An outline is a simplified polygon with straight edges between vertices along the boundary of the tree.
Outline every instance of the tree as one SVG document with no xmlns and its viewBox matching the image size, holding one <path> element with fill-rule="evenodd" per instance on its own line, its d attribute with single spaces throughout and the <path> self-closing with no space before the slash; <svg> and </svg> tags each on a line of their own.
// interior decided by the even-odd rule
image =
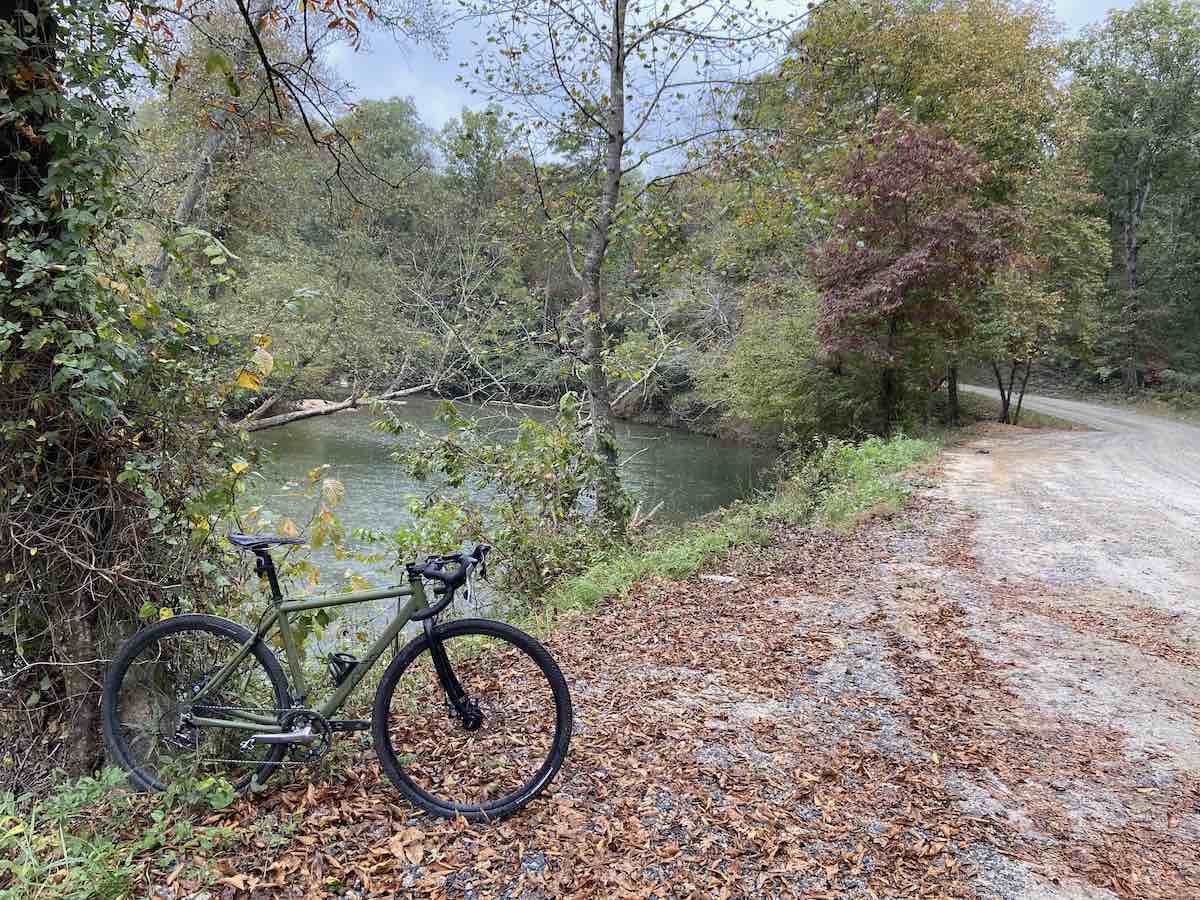
<svg viewBox="0 0 1200 900">
<path fill-rule="evenodd" d="M 835 150 L 842 135 L 867 129 L 884 108 L 896 108 L 921 124 L 938 124 L 952 140 L 974 148 L 990 164 L 989 187 L 999 201 L 1018 186 L 1020 176 L 1038 168 L 1056 123 L 1061 102 L 1059 53 L 1050 19 L 1036 6 L 1000 0 L 944 0 L 934 3 L 909 3 L 896 0 L 834 0 L 820 5 L 793 39 L 792 51 L 777 72 L 758 83 L 755 114 L 778 126 L 793 157 Z"/>
<path fill-rule="evenodd" d="M 66 768 L 79 773 L 99 761 L 98 690 L 106 651 L 139 620 L 166 606 L 165 585 L 202 598 L 212 593 L 212 532 L 233 499 L 246 463 L 234 457 L 240 442 L 221 427 L 219 408 L 230 374 L 213 364 L 214 351 L 187 306 L 169 292 L 153 290 L 154 276 L 130 258 L 135 235 L 122 179 L 132 153 L 129 103 L 168 51 L 161 38 L 175 33 L 162 19 L 201 16 L 208 3 L 190 5 L 187 12 L 145 5 L 134 14 L 98 1 L 21 0 L 0 10 L 0 247 L 0 586 L 5 663 L 16 660 L 16 672 L 5 672 L 4 691 L 22 686 L 34 733 L 42 730 L 33 717 L 54 710 L 65 725 Z M 266 67 L 267 99 L 282 116 L 279 90 L 292 97 L 292 110 L 325 147 L 334 142 L 316 134 L 314 122 L 331 113 L 300 70 L 265 59 L 260 28 L 284 29 L 303 17 L 356 35 L 358 14 L 374 15 L 361 3 L 319 10 L 275 8 L 266 24 L 238 4 L 249 38 Z M 200 233 L 186 237 L 219 260 L 223 249 Z M 218 59 L 213 65 L 236 81 L 234 69 Z"/>
<path fill-rule="evenodd" d="M 463 109 L 460 116 L 447 123 L 438 138 L 438 145 L 444 156 L 448 185 L 453 193 L 463 198 L 467 211 L 478 215 L 493 208 L 500 198 L 500 183 L 504 167 L 515 151 L 515 135 L 513 127 L 499 107 L 493 105 L 482 111 Z"/>
<path fill-rule="evenodd" d="M 812 263 L 823 302 L 817 331 L 828 353 L 862 355 L 880 367 L 880 408 L 887 426 L 896 423 L 901 397 L 903 371 L 920 360 L 929 369 L 944 341 L 962 335 L 969 324 L 961 299 L 978 289 L 1009 254 L 1004 242 L 994 235 L 1005 216 L 1003 209 L 985 204 L 982 191 L 989 169 L 976 153 L 946 138 L 939 130 L 916 124 L 885 108 L 865 141 L 849 155 L 834 187 L 844 197 L 833 235 L 815 250 Z"/>
<path fill-rule="evenodd" d="M 164 228 L 162 246 L 148 276 L 152 287 L 160 287 L 167 274 L 175 230 L 191 225 L 216 165 L 239 129 L 271 134 L 293 122 L 333 162 L 335 177 L 346 190 L 352 190 L 347 174 L 364 171 L 363 161 L 341 128 L 338 113 L 349 101 L 348 87 L 334 78 L 321 62 L 332 45 L 342 40 L 357 48 L 361 35 L 360 15 L 373 27 L 387 30 L 395 38 L 438 40 L 434 9 L 426 3 L 357 3 L 327 7 L 317 14 L 301 4 L 299 14 L 276 0 L 217 0 L 189 5 L 177 37 L 156 46 L 156 57 L 171 74 L 172 87 L 199 86 L 192 99 L 202 107 L 196 121 L 204 127 L 171 221 Z M 321 28 L 310 27 L 309 17 L 314 14 L 325 20 Z M 370 171 L 377 183 L 392 184 L 381 174 Z"/>
<path fill-rule="evenodd" d="M 726 129 L 693 106 L 701 86 L 715 96 L 720 85 L 740 80 L 742 69 L 789 26 L 728 0 L 705 0 L 674 8 L 668 0 L 615 0 L 601 7 L 588 0 L 499 0 L 474 7 L 495 23 L 488 42 L 497 44 L 498 53 L 479 62 L 473 73 L 493 95 L 516 102 L 533 135 L 546 142 L 554 152 L 581 160 L 590 176 L 583 189 L 570 192 L 578 227 L 560 222 L 567 257 L 582 294 L 579 317 L 584 337 L 580 355 L 584 365 L 594 446 L 604 464 L 597 490 L 597 509 L 620 530 L 629 516 L 629 505 L 620 483 L 618 454 L 613 431 L 607 323 L 614 298 L 606 297 L 605 280 L 609 250 L 640 195 L 687 167 L 670 156 Z M 623 192 L 632 175 L 652 167 L 658 172 L 630 193 Z"/>
<path fill-rule="evenodd" d="M 989 165 L 984 189 L 992 203 L 1011 204 L 1024 185 L 1056 151 L 1064 102 L 1060 81 L 1061 52 L 1054 38 L 1054 23 L 1039 6 L 1006 0 L 941 0 L 935 3 L 910 3 L 897 0 L 831 0 L 818 6 L 792 41 L 790 52 L 779 69 L 761 77 L 746 92 L 743 115 L 764 126 L 771 141 L 750 156 L 749 178 L 764 183 L 768 172 L 779 173 L 764 188 L 767 202 L 757 204 L 766 215 L 781 214 L 792 233 L 826 229 L 822 189 L 813 190 L 812 179 L 841 166 L 847 136 L 869 131 L 884 108 L 896 109 L 915 122 L 940 127 L 949 138 L 976 151 Z M 958 343 L 945 345 L 949 420 L 957 420 Z M 800 215 L 783 199 L 792 192 L 805 196 L 805 209 Z"/>
<path fill-rule="evenodd" d="M 1103 195 L 1107 215 L 1116 237 L 1114 256 L 1121 271 L 1121 328 L 1126 382 L 1130 388 L 1136 385 L 1136 368 L 1146 355 L 1143 287 L 1147 276 L 1140 264 L 1153 195 L 1185 191 L 1200 172 L 1200 154 L 1195 136 L 1200 132 L 1200 6 L 1190 0 L 1143 0 L 1127 11 L 1112 10 L 1103 25 L 1094 27 L 1070 47 L 1075 94 L 1087 116 L 1088 130 L 1085 152 L 1095 189 Z"/>
<path fill-rule="evenodd" d="M 146 41 L 101 4 L 25 1 L 0 18 L 0 182 L 0 247 L 0 559 L 0 641 L 14 669 L 6 672 L 1 689 L 14 689 L 35 736 L 55 718 L 63 725 L 64 766 L 79 773 L 96 763 L 99 748 L 98 687 L 109 642 L 135 622 L 143 607 L 161 608 L 161 585 L 204 586 L 207 579 L 197 560 L 206 551 L 212 519 L 231 498 L 230 454 L 210 399 L 216 392 L 185 309 L 147 294 L 141 272 L 118 250 L 132 239 L 118 176 L 129 149 L 129 112 L 124 103 L 135 78 L 126 59 L 147 54 Z"/>
<path fill-rule="evenodd" d="M 1108 271 L 1109 231 L 1105 220 L 1095 213 L 1101 199 L 1086 190 L 1087 174 L 1079 167 L 1076 143 L 1063 128 L 1058 148 L 1013 198 L 1020 225 L 1008 238 L 1014 252 L 1012 264 L 1002 268 L 988 286 L 968 306 L 974 322 L 969 344 L 972 354 L 989 362 L 1001 393 L 1000 421 L 1017 423 L 1033 362 L 1058 354 L 1079 358 L 1090 352 L 1101 320 L 1099 305 Z M 1001 371 L 1007 366 L 1007 382 Z"/>
</svg>

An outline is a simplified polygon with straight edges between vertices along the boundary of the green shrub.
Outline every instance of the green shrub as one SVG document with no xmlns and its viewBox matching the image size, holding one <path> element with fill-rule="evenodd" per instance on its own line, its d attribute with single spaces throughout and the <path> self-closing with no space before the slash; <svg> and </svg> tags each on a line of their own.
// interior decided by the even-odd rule
<svg viewBox="0 0 1200 900">
<path fill-rule="evenodd" d="M 127 897 L 138 893 L 137 884 L 146 868 L 165 872 L 224 845 L 232 836 L 228 828 L 194 825 L 192 820 L 197 810 L 209 811 L 227 806 L 233 797 L 230 786 L 213 781 L 178 788 L 166 795 L 149 796 L 128 792 L 124 773 L 112 767 L 95 776 L 66 782 L 40 801 L 0 792 L 0 900 L 19 900 L 39 896 L 91 900 Z"/>
<path fill-rule="evenodd" d="M 789 444 L 802 444 L 824 435 L 855 436 L 878 429 L 878 374 L 862 366 L 845 364 L 837 367 L 822 351 L 815 332 L 816 302 L 811 293 L 798 295 L 786 309 L 752 310 L 747 314 L 731 351 L 702 369 L 698 376 L 702 395 L 721 402 L 730 414 L 764 431 L 782 433 Z"/>
</svg>

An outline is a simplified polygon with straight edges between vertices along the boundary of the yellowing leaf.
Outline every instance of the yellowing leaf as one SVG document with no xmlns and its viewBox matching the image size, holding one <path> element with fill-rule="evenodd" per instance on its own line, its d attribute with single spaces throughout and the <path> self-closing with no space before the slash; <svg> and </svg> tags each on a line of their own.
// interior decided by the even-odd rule
<svg viewBox="0 0 1200 900">
<path fill-rule="evenodd" d="M 298 528 L 294 522 L 290 519 L 284 519 L 279 527 L 280 534 L 287 537 L 298 537 L 300 533 Z"/>
<path fill-rule="evenodd" d="M 371 586 L 370 582 L 362 576 L 355 574 L 350 577 L 350 586 L 352 591 L 358 591 L 369 590 Z"/>
<path fill-rule="evenodd" d="M 255 346 L 265 349 L 269 348 L 272 342 L 271 336 L 267 334 L 256 334 L 254 337 Z"/>
<path fill-rule="evenodd" d="M 159 619 L 160 621 L 168 619 L 172 617 L 173 613 L 172 609 L 165 607 L 159 608 Z"/>
<path fill-rule="evenodd" d="M 236 474 L 240 474 L 249 468 L 249 463 L 243 460 L 237 460 L 231 464 L 231 470 Z"/>
<path fill-rule="evenodd" d="M 252 361 L 264 377 L 269 376 L 273 368 L 273 356 L 266 350 L 260 346 L 255 349 L 252 355 Z"/>
<path fill-rule="evenodd" d="M 237 385 L 243 388 L 256 391 L 261 389 L 263 382 L 261 376 L 242 368 L 237 377 Z"/>
</svg>

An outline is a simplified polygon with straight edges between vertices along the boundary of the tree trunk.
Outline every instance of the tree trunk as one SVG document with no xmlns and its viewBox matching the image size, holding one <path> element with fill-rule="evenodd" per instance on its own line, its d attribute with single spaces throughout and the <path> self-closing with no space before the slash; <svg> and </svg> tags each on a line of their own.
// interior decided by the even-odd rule
<svg viewBox="0 0 1200 900">
<path fill-rule="evenodd" d="M 1024 397 L 1030 375 L 1031 367 L 1031 361 L 1027 360 L 1025 364 L 1026 367 L 1020 390 L 1016 409 L 1013 416 L 1012 424 L 1018 424 Z"/>
<path fill-rule="evenodd" d="M 948 366 L 947 377 L 947 402 L 946 423 L 952 425 L 960 424 L 960 412 L 958 390 L 958 362 L 953 362 Z"/>
<path fill-rule="evenodd" d="M 897 373 L 895 367 L 891 365 L 887 365 L 882 369 L 880 382 L 881 392 L 880 408 L 885 430 L 891 430 L 897 416 Z"/>
<path fill-rule="evenodd" d="M 880 402 L 884 428 L 890 431 L 895 424 L 898 417 L 899 396 L 900 392 L 899 379 L 899 373 L 894 362 L 895 357 L 896 337 L 898 330 L 898 324 L 894 315 L 889 321 L 887 342 L 886 346 L 887 354 L 887 360 L 881 373 L 881 395 Z"/>
<path fill-rule="evenodd" d="M 50 626 L 56 655 L 61 664 L 65 709 L 71 711 L 64 739 L 64 767 L 70 774 L 83 775 L 93 772 L 104 761 L 101 741 L 102 729 L 99 694 L 102 682 L 102 666 L 91 661 L 103 657 L 97 618 L 99 606 L 77 590 L 74 595 L 74 608 L 62 609 L 52 620 Z"/>
<path fill-rule="evenodd" d="M 615 0 L 612 7 L 612 31 L 609 52 L 610 93 L 606 121 L 606 145 L 604 177 L 597 216 L 593 220 L 587 249 L 580 273 L 583 284 L 587 385 L 590 402 L 594 448 L 603 466 L 597 486 L 597 512 L 612 523 L 615 530 L 624 531 L 629 517 L 629 503 L 620 481 L 619 459 L 612 420 L 611 387 L 604 367 L 606 344 L 606 321 L 603 300 L 602 269 L 609 243 L 621 187 L 625 116 L 624 80 L 625 62 L 625 19 L 627 0 Z"/>
<path fill-rule="evenodd" d="M 1144 216 L 1144 210 L 1151 186 L 1151 180 L 1148 174 L 1136 178 L 1132 186 L 1123 229 L 1124 263 L 1123 284 L 1125 299 L 1123 306 L 1123 323 L 1127 356 L 1123 376 L 1126 388 L 1132 390 L 1137 388 L 1137 360 L 1140 349 L 1140 299 L 1138 291 L 1138 273 L 1140 248 L 1138 232 Z"/>
<path fill-rule="evenodd" d="M 1001 410 L 998 419 L 999 422 L 1008 423 L 1010 394 L 1006 390 L 1003 375 L 997 362 L 993 361 L 992 364 L 993 372 L 997 382 L 1000 395 L 1001 405 Z"/>
<path fill-rule="evenodd" d="M 147 278 L 148 285 L 153 288 L 159 288 L 165 279 L 170 259 L 167 242 L 174 231 L 192 224 L 196 214 L 196 208 L 206 189 L 216 159 L 228 137 L 227 123 L 231 114 L 228 107 L 222 104 L 212 112 L 214 127 L 207 136 L 196 159 L 183 194 L 176 208 L 171 226 L 163 236 L 164 242 Z M 234 63 L 236 70 L 244 67 L 255 54 L 254 39 L 248 30 L 243 32 Z M 257 23 L 270 10 L 273 0 L 262 0 L 251 9 L 251 20 Z M 236 98 L 227 97 L 227 103 L 237 109 Z"/>
<path fill-rule="evenodd" d="M 214 113 L 215 127 L 208 135 L 195 162 L 184 192 L 176 208 L 171 227 L 163 236 L 164 242 L 147 278 L 147 282 L 151 288 L 159 288 L 165 279 L 170 257 L 167 242 L 174 231 L 191 224 L 195 216 L 196 207 L 206 188 L 216 156 L 224 145 L 227 135 L 224 126 L 229 114 L 223 107 Z"/>
</svg>

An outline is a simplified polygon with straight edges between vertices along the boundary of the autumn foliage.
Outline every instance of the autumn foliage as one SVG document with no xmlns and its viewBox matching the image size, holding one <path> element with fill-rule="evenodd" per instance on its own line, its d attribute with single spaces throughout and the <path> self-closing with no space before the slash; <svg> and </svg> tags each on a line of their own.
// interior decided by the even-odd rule
<svg viewBox="0 0 1200 900">
<path fill-rule="evenodd" d="M 836 175 L 835 191 L 843 197 L 833 232 L 813 253 L 813 270 L 822 299 L 816 331 L 826 351 L 839 360 L 849 354 L 861 355 L 882 369 L 881 402 L 886 419 L 894 419 L 899 397 L 899 375 L 906 367 L 936 360 L 939 344 L 960 335 L 966 327 L 964 303 L 1011 254 L 1004 233 L 1016 223 L 1009 208 L 986 204 L 981 190 L 990 169 L 974 151 L 946 138 L 940 130 L 914 123 L 892 110 L 884 110 L 871 130 Z"/>
</svg>

